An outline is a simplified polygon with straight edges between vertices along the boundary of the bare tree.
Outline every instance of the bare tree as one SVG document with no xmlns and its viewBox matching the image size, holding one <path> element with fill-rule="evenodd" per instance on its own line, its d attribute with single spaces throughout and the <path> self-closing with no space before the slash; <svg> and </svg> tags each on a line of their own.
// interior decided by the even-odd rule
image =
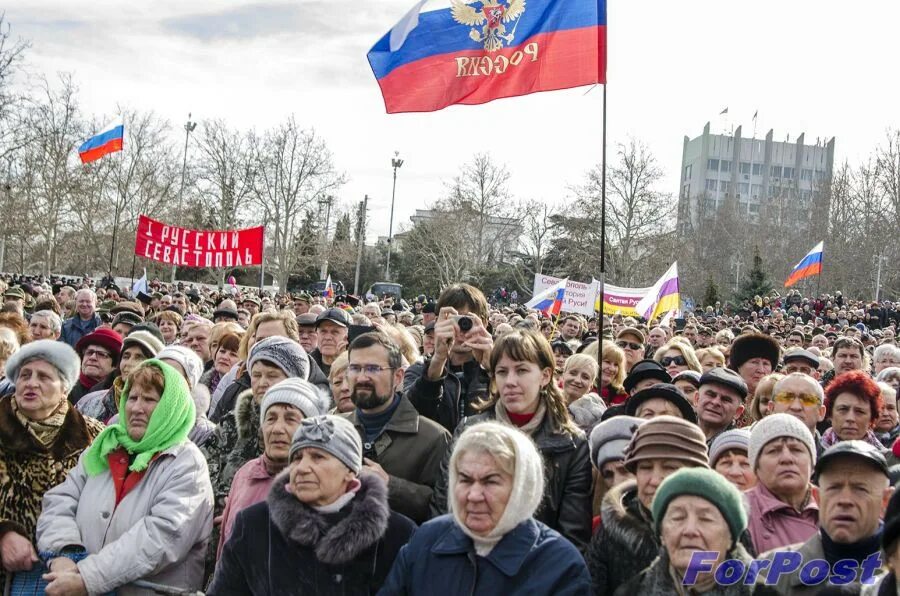
<svg viewBox="0 0 900 596">
<path fill-rule="evenodd" d="M 15 91 L 13 84 L 16 75 L 20 73 L 25 54 L 30 47 L 30 43 L 22 39 L 13 39 L 10 25 L 5 18 L 5 14 L 0 14 L 0 158 L 4 158 L 28 144 L 34 137 L 35 131 L 26 126 L 26 121 L 23 117 L 22 107 L 25 99 L 20 92 Z"/>
<path fill-rule="evenodd" d="M 286 288 L 289 274 L 297 268 L 304 253 L 309 253 L 311 243 L 314 249 L 316 234 L 301 234 L 304 221 L 313 217 L 318 197 L 332 193 L 345 182 L 345 177 L 336 170 L 332 155 L 325 142 L 312 129 L 304 131 L 292 116 L 283 124 L 267 132 L 257 143 L 260 148 L 254 159 L 254 172 L 253 202 L 260 211 L 261 219 L 267 226 L 267 235 L 272 247 L 269 261 L 280 287 Z"/>
</svg>

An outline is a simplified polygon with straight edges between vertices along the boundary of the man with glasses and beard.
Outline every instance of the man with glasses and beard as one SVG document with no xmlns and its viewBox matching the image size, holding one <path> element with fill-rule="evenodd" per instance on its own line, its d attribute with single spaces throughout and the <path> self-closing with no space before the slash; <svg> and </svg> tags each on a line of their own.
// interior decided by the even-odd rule
<svg viewBox="0 0 900 596">
<path fill-rule="evenodd" d="M 363 445 L 364 467 L 384 479 L 388 487 L 390 508 L 421 524 L 429 518 L 429 506 L 434 486 L 440 474 L 440 464 L 450 442 L 450 433 L 439 424 L 419 415 L 414 406 L 400 390 L 403 382 L 402 357 L 399 349 L 384 332 L 368 332 L 357 337 L 349 347 L 346 377 L 351 393 L 351 399 L 356 408 L 348 417 L 360 434 Z"/>
</svg>

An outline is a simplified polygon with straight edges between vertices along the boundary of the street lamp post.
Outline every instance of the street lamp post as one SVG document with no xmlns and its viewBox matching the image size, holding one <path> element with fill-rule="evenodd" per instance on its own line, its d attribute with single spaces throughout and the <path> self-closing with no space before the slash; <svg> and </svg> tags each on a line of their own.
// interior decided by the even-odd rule
<svg viewBox="0 0 900 596">
<path fill-rule="evenodd" d="M 404 163 L 402 159 L 399 159 L 399 152 L 395 150 L 395 156 L 392 160 L 393 174 L 393 185 L 391 206 L 389 228 L 388 249 L 387 256 L 385 277 L 387 282 L 391 280 L 390 273 L 390 267 L 392 248 L 392 231 L 394 208 L 394 204 L 396 192 L 397 171 Z"/>
<path fill-rule="evenodd" d="M 195 130 L 197 123 L 191 121 L 191 113 L 189 113 L 187 121 L 184 126 L 185 134 L 186 132 L 183 160 L 183 165 L 178 200 L 177 218 L 179 223 L 183 222 L 183 194 L 185 183 L 187 160 L 187 153 L 190 133 Z M 173 265 L 171 275 L 171 284 L 175 283 L 177 267 Z"/>
</svg>

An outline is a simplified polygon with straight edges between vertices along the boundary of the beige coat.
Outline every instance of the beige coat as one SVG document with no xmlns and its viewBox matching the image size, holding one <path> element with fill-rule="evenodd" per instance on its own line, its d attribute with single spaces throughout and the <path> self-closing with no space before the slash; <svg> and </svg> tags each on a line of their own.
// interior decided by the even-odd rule
<svg viewBox="0 0 900 596">
<path fill-rule="evenodd" d="M 113 481 L 109 470 L 91 478 L 86 475 L 82 458 L 63 483 L 47 492 L 43 502 L 43 511 L 37 523 L 37 541 L 39 550 L 57 552 L 67 546 L 82 545 L 89 555 L 77 564 L 89 594 L 102 594 L 116 590 L 119 596 L 148 594 L 152 592 L 124 586 L 138 579 L 181 589 L 199 590 L 202 586 L 206 545 L 212 528 L 213 496 L 205 459 L 193 443 L 186 441 L 163 452 L 151 462 L 144 476 L 116 507 Z"/>
</svg>

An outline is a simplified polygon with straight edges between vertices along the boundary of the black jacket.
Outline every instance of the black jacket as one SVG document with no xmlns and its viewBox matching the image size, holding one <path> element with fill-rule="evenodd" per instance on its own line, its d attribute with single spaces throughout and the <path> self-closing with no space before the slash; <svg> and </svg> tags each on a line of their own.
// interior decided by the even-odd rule
<svg viewBox="0 0 900 596">
<path fill-rule="evenodd" d="M 593 537 L 586 557 L 594 588 L 594 594 L 598 596 L 611 595 L 622 585 L 636 576 L 653 562 L 659 553 L 660 541 L 652 527 L 651 514 L 641 504 L 637 496 L 637 490 L 635 481 L 628 481 L 610 490 L 604 497 L 601 509 L 601 526 Z"/>
<path fill-rule="evenodd" d="M 545 487 L 544 497 L 534 517 L 567 538 L 583 553 L 591 538 L 592 476 L 588 443 L 583 434 L 576 436 L 555 429 L 548 414 L 541 427 L 531 435 L 544 461 Z M 441 463 L 441 475 L 435 488 L 432 503 L 432 515 L 437 516 L 448 512 L 447 499 L 450 454 L 460 434 L 469 426 L 479 422 L 496 420 L 492 409 L 481 414 L 464 418 L 456 430 L 454 438 Z"/>
<path fill-rule="evenodd" d="M 405 373 L 403 386 L 408 398 L 421 415 L 437 422 L 450 432 L 454 432 L 462 418 L 478 414 L 471 405 L 485 399 L 488 393 L 489 381 L 488 374 L 476 360 L 472 359 L 465 363 L 460 376 L 448 372 L 446 364 L 443 376 L 438 381 L 432 381 L 427 378 L 427 371 L 430 364 L 430 358 L 411 366 Z"/>
<path fill-rule="evenodd" d="M 289 475 L 285 472 L 275 479 L 266 501 L 254 505 L 238 513 L 231 536 L 225 545 L 212 582 L 207 592 L 208 596 L 319 595 L 375 595 L 384 582 L 401 547 L 408 542 L 415 529 L 415 524 L 407 518 L 389 510 L 387 502 L 387 489 L 382 480 L 365 471 L 359 476 L 362 486 L 354 499 L 339 512 L 321 513 L 305 505 L 283 489 Z"/>
</svg>

